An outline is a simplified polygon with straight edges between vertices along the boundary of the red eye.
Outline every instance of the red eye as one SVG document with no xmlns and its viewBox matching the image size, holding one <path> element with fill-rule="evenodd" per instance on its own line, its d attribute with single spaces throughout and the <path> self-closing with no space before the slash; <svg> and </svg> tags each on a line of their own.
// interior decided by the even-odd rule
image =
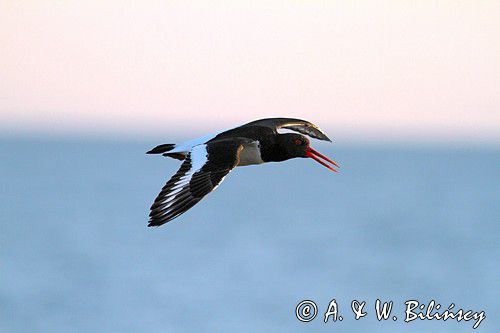
<svg viewBox="0 0 500 333">
<path fill-rule="evenodd" d="M 301 145 L 302 143 L 303 142 L 299 139 L 296 139 L 295 142 L 296 145 Z"/>
</svg>

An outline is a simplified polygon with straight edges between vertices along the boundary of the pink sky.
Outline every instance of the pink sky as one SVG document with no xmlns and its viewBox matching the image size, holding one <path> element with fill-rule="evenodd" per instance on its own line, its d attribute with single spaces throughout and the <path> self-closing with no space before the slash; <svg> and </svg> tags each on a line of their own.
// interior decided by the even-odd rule
<svg viewBox="0 0 500 333">
<path fill-rule="evenodd" d="M 7 1 L 0 3 L 0 128 L 10 133 L 54 133 L 158 135 L 183 132 L 200 133 L 242 123 L 262 117 L 281 116 L 305 118 L 318 124 L 333 137 L 346 136 L 362 138 L 461 141 L 500 141 L 500 1 L 192 1 L 77 1 Z"/>
</svg>

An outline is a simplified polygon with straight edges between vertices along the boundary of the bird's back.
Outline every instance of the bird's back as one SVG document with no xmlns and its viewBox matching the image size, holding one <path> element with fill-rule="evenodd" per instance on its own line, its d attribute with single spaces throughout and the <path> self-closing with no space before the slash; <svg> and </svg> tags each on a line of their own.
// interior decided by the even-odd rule
<svg viewBox="0 0 500 333">
<path fill-rule="evenodd" d="M 209 142 L 227 138 L 238 137 L 242 137 L 260 141 L 261 142 L 265 141 L 277 133 L 276 131 L 271 128 L 267 127 L 260 126 L 246 125 L 242 125 L 244 126 L 237 127 L 226 131 L 219 134 L 209 141 Z"/>
</svg>

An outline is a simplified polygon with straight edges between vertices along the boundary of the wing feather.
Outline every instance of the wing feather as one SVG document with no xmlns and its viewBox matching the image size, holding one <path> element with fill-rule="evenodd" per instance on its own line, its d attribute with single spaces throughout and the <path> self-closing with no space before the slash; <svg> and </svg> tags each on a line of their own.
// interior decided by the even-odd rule
<svg viewBox="0 0 500 333">
<path fill-rule="evenodd" d="M 252 143 L 253 140 L 242 138 L 234 138 L 215 141 L 193 147 L 177 172 L 166 184 L 162 189 L 151 207 L 149 226 L 159 226 L 166 223 L 182 214 L 199 202 L 202 198 L 212 191 L 221 183 L 224 178 L 239 162 L 239 154 L 242 149 L 244 144 Z"/>
<path fill-rule="evenodd" d="M 254 121 L 244 125 L 245 126 L 261 126 L 268 127 L 272 128 L 276 130 L 282 128 L 289 129 L 314 138 L 321 140 L 328 141 L 332 142 L 325 133 L 320 130 L 318 126 L 305 120 L 292 118 L 268 118 Z"/>
</svg>

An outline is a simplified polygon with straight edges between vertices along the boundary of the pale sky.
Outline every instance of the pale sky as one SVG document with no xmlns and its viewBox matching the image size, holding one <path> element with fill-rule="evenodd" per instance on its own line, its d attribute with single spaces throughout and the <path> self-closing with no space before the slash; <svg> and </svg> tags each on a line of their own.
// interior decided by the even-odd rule
<svg viewBox="0 0 500 333">
<path fill-rule="evenodd" d="M 38 1 L 0 0 L 0 129 L 5 133 L 76 133 L 94 135 L 113 133 L 140 135 L 144 136 L 201 133 L 244 123 L 259 118 L 277 116 L 305 118 L 317 124 L 334 138 L 350 136 L 369 139 L 479 141 L 500 142 L 500 1 L 200 1 Z"/>
</svg>

